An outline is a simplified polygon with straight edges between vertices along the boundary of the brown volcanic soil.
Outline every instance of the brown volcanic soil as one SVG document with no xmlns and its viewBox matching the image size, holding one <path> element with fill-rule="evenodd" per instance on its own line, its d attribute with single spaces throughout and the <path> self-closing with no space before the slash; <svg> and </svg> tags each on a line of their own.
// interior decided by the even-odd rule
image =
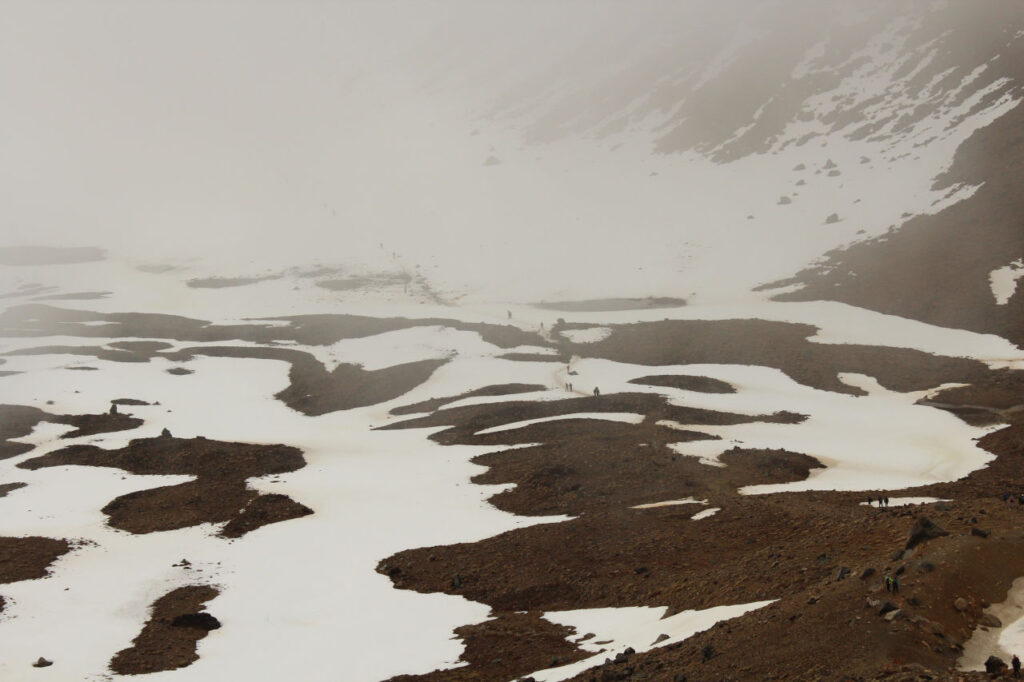
<svg viewBox="0 0 1024 682">
<path fill-rule="evenodd" d="M 485 396 L 500 396 L 546 390 L 546 386 L 534 384 L 506 384 L 488 386 L 458 395 L 432 399 L 413 404 L 396 407 L 389 412 L 393 415 L 402 415 L 432 412 L 448 404 L 465 398 Z"/>
<path fill-rule="evenodd" d="M 47 576 L 49 566 L 58 558 L 70 551 L 71 546 L 67 541 L 41 537 L 0 537 L 0 583 L 8 583 L 41 578 Z"/>
<path fill-rule="evenodd" d="M 282 495 L 261 495 L 245 485 L 248 478 L 297 470 L 306 464 L 299 449 L 280 445 L 257 445 L 215 441 L 202 438 L 184 439 L 165 437 L 132 440 L 125 448 L 108 450 L 89 445 L 75 445 L 20 463 L 18 467 L 33 470 L 45 467 L 73 465 L 116 467 L 135 474 L 182 474 L 196 476 L 194 481 L 133 492 L 116 498 L 103 508 L 111 526 L 134 533 L 145 533 L 182 528 L 205 523 L 227 523 L 221 534 L 230 537 L 238 537 L 264 525 L 314 513 L 310 509 Z"/>
<path fill-rule="evenodd" d="M 29 304 L 10 307 L 0 315 L 0 337 L 29 337 L 59 335 L 85 337 L 117 337 L 172 340 L 205 343 L 237 340 L 268 344 L 284 341 L 291 341 L 305 345 L 329 345 L 346 338 L 359 338 L 419 326 L 441 326 L 460 330 L 477 332 L 486 341 L 503 348 L 510 348 L 521 345 L 544 345 L 543 337 L 510 325 L 478 324 L 439 318 L 407 319 L 325 314 L 267 318 L 276 321 L 284 320 L 291 324 L 285 326 L 262 324 L 257 319 L 250 324 L 215 325 L 205 321 L 171 315 L 139 313 L 103 313 L 57 308 L 39 304 Z"/>
<path fill-rule="evenodd" d="M 50 422 L 75 426 L 76 429 L 62 436 L 64 439 L 132 429 L 142 425 L 143 420 L 123 414 L 69 415 L 58 415 L 49 413 L 34 407 L 17 405 L 0 405 L 0 459 L 5 459 L 26 453 L 34 449 L 34 445 L 9 440 L 30 435 L 35 426 L 41 422 Z"/>
<path fill-rule="evenodd" d="M 697 392 L 726 394 L 737 392 L 733 386 L 723 381 L 707 377 L 684 375 L 658 375 L 641 377 L 630 380 L 632 384 L 667 387 Z"/>
<path fill-rule="evenodd" d="M 519 514 L 570 514 L 574 520 L 519 529 L 474 543 L 406 550 L 383 560 L 377 567 L 400 588 L 460 595 L 490 605 L 499 618 L 459 633 L 468 646 L 485 637 L 487 656 L 466 654 L 467 667 L 405 679 L 504 679 L 528 673 L 527 667 L 501 668 L 506 660 L 543 660 L 553 648 L 549 641 L 535 646 L 500 624 L 502 614 L 616 606 L 668 606 L 670 612 L 770 599 L 776 603 L 683 641 L 581 674 L 577 680 L 690 680 L 810 679 L 914 679 L 918 666 L 935 672 L 933 679 L 957 679 L 953 671 L 962 644 L 979 622 L 984 604 L 1002 601 L 1012 581 L 1024 573 L 1024 512 L 1004 506 L 997 497 L 1007 490 L 1024 491 L 1024 425 L 1006 427 L 979 442 L 999 459 L 961 481 L 897 493 L 953 498 L 949 504 L 884 510 L 859 504 L 865 499 L 895 492 L 811 492 L 741 497 L 736 488 L 754 483 L 802 480 L 817 461 L 792 452 L 731 450 L 721 457 L 724 468 L 709 467 L 669 451 L 663 444 L 686 439 L 684 433 L 658 428 L 652 415 L 639 426 L 582 419 L 545 423 L 479 437 L 472 433 L 487 426 L 541 416 L 536 409 L 508 403 L 450 410 L 397 426 L 455 424 L 431 437 L 443 443 L 542 444 L 475 457 L 490 470 L 474 479 L 478 483 L 515 483 L 516 487 L 490 499 L 497 507 Z M 924 543 L 907 556 L 898 556 L 917 517 L 924 514 L 951 534 Z M 559 414 L 559 403 L 576 403 L 571 411 L 600 411 L 601 400 L 617 405 L 608 411 L 638 411 L 638 397 L 627 394 L 558 402 L 542 410 Z M 696 522 L 689 518 L 703 507 L 684 505 L 632 510 L 631 505 L 688 497 L 705 498 L 721 512 Z M 901 572 L 901 595 L 886 595 L 880 577 Z M 888 597 L 902 612 L 891 622 L 878 614 Z M 969 602 L 963 613 L 952 606 L 958 596 Z M 992 531 L 988 537 L 970 534 L 974 527 Z"/>
<path fill-rule="evenodd" d="M 220 590 L 207 585 L 193 585 L 175 589 L 155 601 L 151 608 L 151 617 L 129 647 L 120 651 L 111 659 L 110 668 L 116 673 L 122 675 L 146 674 L 185 667 L 199 658 L 196 649 L 197 642 L 206 636 L 215 621 L 207 618 L 194 618 L 195 614 L 205 614 L 205 603 L 218 595 Z"/>
<path fill-rule="evenodd" d="M 571 628 L 550 623 L 536 613 L 499 612 L 494 614 L 494 619 L 483 623 L 456 628 L 454 632 L 465 643 L 465 650 L 459 660 L 467 662 L 468 666 L 439 671 L 427 676 L 413 675 L 401 675 L 390 678 L 390 682 L 412 682 L 423 679 L 447 682 L 486 682 L 494 680 L 509 680 L 552 665 L 562 665 L 585 658 L 588 654 L 565 640 L 574 633 Z M 509 641 L 520 641 L 524 645 L 512 650 L 503 647 Z"/>
<path fill-rule="evenodd" d="M 986 365 L 975 360 L 937 356 L 915 350 L 870 346 L 814 343 L 808 339 L 818 330 L 810 325 L 754 320 L 703 321 L 699 320 L 666 321 L 611 326 L 613 333 L 602 341 L 586 344 L 563 343 L 563 351 L 585 357 L 594 357 L 645 365 L 708 363 L 759 365 L 777 368 L 796 381 L 814 388 L 856 395 L 864 393 L 840 381 L 836 375 L 841 372 L 863 373 L 874 377 L 886 388 L 903 392 L 931 388 L 946 382 L 985 383 L 993 373 Z"/>
</svg>

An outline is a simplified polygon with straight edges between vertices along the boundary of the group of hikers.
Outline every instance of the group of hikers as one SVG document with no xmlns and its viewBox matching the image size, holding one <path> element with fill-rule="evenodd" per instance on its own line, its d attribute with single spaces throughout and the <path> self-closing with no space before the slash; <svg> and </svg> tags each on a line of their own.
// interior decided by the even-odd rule
<svg viewBox="0 0 1024 682">
<path fill-rule="evenodd" d="M 899 594 L 899 582 L 898 578 L 886 574 L 885 579 L 885 585 L 887 592 L 895 594 Z"/>
<path fill-rule="evenodd" d="M 1010 506 L 1024 506 L 1024 494 L 1014 494 L 1006 491 L 1002 496 L 1003 502 Z"/>
<path fill-rule="evenodd" d="M 879 507 L 889 507 L 889 497 L 877 497 L 877 502 Z M 869 506 L 873 506 L 876 500 L 872 497 L 868 497 L 867 502 Z"/>
</svg>

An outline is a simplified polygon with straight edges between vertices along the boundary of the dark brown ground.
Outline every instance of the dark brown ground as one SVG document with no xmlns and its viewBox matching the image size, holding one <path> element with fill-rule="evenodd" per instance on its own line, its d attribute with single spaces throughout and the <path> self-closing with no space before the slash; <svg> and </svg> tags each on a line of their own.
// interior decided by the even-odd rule
<svg viewBox="0 0 1024 682">
<path fill-rule="evenodd" d="M 32 537 L 0 537 L 0 584 L 43 578 L 48 575 L 50 565 L 57 559 L 71 550 L 72 546 L 68 541 L 34 536 Z M 0 595 L 0 614 L 4 609 L 6 601 Z M 7 494 L 5 489 L 0 495 Z M 13 487 L 19 487 L 18 483 Z"/>
<path fill-rule="evenodd" d="M 961 644 L 978 622 L 982 601 L 1001 601 L 1010 582 L 1024 573 L 1024 516 L 995 502 L 1004 490 L 1024 490 L 1021 435 L 1012 426 L 982 442 L 1001 457 L 991 466 L 957 483 L 898 494 L 928 494 L 955 499 L 946 509 L 883 511 L 858 504 L 869 494 L 814 492 L 749 497 L 736 494 L 745 485 L 802 480 L 819 462 L 799 452 L 732 450 L 722 455 L 723 468 L 710 467 L 669 450 L 668 443 L 707 438 L 700 426 L 762 421 L 797 423 L 803 416 L 783 413 L 751 417 L 670 405 L 656 394 L 628 393 L 536 403 L 516 400 L 512 392 L 532 387 L 481 388 L 482 393 L 511 396 L 501 403 L 437 410 L 459 395 L 396 409 L 395 414 L 431 410 L 386 428 L 446 426 L 430 437 L 441 443 L 497 446 L 541 443 L 475 458 L 487 471 L 473 479 L 480 484 L 515 483 L 515 487 L 491 498 L 497 507 L 521 515 L 567 514 L 574 520 L 528 527 L 474 543 L 407 550 L 383 559 L 377 568 L 402 589 L 456 594 L 491 605 L 495 619 L 458 630 L 467 645 L 464 668 L 421 677 L 448 680 L 502 680 L 581 655 L 562 630 L 538 617 L 544 611 L 611 606 L 665 606 L 674 611 L 777 598 L 774 605 L 722 625 L 681 644 L 630 657 L 599 674 L 608 679 L 671 680 L 684 672 L 691 679 L 869 679 L 910 662 L 949 675 Z M 916 390 L 952 381 L 972 384 L 932 399 L 957 415 L 973 409 L 1004 419 L 1017 413 L 1021 373 L 994 372 L 978 362 L 897 349 L 813 344 L 811 326 L 737 320 L 718 322 L 662 322 L 613 327 L 612 336 L 596 344 L 559 344 L 559 359 L 575 354 L 649 365 L 715 362 L 774 366 L 807 386 L 856 394 L 836 378 L 836 372 L 863 372 L 893 390 Z M 271 520 L 298 516 L 305 511 L 286 497 L 258 496 L 245 488 L 245 478 L 303 465 L 298 451 L 279 462 L 261 447 L 169 438 L 135 442 L 119 452 L 76 446 L 24 463 L 28 468 L 68 464 L 116 466 L 135 473 L 190 473 L 198 481 L 122 496 L 105 508 L 114 526 L 142 533 L 207 521 L 224 522 L 223 535 L 235 536 Z M 282 360 L 292 364 L 292 384 L 281 398 L 309 415 L 404 392 L 427 367 L 403 368 L 400 375 L 329 373 L 308 355 L 288 348 L 196 348 L 174 355 L 180 362 L 200 353 Z M 293 319 L 288 328 L 241 325 L 230 332 L 181 318 L 100 316 L 118 332 L 166 326 L 164 338 L 226 334 L 298 341 L 379 332 L 383 322 L 323 316 Z M 478 436 L 479 430 L 523 420 L 579 412 L 636 412 L 647 416 L 640 425 L 573 418 Z M 903 567 L 902 619 L 886 622 L 866 600 L 880 597 L 880 576 Z M 924 544 L 909 558 L 893 559 L 920 512 L 952 533 Z M 693 522 L 694 505 L 636 509 L 632 506 L 693 496 L 723 509 L 712 517 Z M 637 381 L 691 390 L 726 390 L 732 387 L 653 373 Z M 129 362 L 169 354 L 163 346 L 119 345 L 101 349 Z M 94 333 L 96 328 L 43 311 L 59 318 L 36 324 L 31 333 Z M 520 342 L 522 332 L 490 327 L 481 331 L 503 341 Z M 691 425 L 686 432 L 657 425 L 663 418 Z M 972 602 L 963 614 L 950 606 L 958 595 Z M 977 526 L 992 531 L 988 538 L 969 534 Z"/>
<path fill-rule="evenodd" d="M 193 614 L 205 613 L 205 604 L 219 594 L 219 589 L 206 585 L 193 585 L 175 589 L 155 601 L 151 608 L 151 617 L 130 647 L 120 651 L 111 659 L 110 668 L 119 675 L 136 675 L 176 669 L 187 666 L 199 658 L 196 652 L 196 643 L 209 633 L 207 627 L 198 626 L 174 625 L 175 619 Z"/>
<path fill-rule="evenodd" d="M 246 486 L 247 478 L 297 470 L 306 464 L 299 449 L 280 445 L 257 445 L 214 441 L 203 438 L 185 439 L 165 437 L 131 440 L 128 446 L 117 450 L 108 450 L 89 445 L 75 445 L 20 463 L 18 467 L 33 470 L 45 467 L 71 465 L 116 467 L 135 474 L 182 474 L 196 476 L 194 481 L 133 492 L 116 498 L 103 508 L 111 526 L 134 533 L 145 533 L 182 528 L 205 523 L 227 523 L 221 534 L 227 537 L 238 537 L 261 526 L 310 514 L 312 510 L 283 495 L 262 495 Z"/>
<path fill-rule="evenodd" d="M 469 648 L 480 639 L 487 642 L 487 656 L 466 652 L 466 668 L 401 679 L 447 680 L 460 679 L 503 680 L 529 673 L 531 664 L 548 657 L 547 668 L 565 651 L 544 636 L 543 621 L 522 621 L 527 630 L 508 631 L 502 620 L 506 613 L 640 605 L 669 607 L 670 612 L 777 598 L 771 606 L 719 625 L 684 642 L 648 652 L 579 676 L 579 680 L 674 680 L 685 674 L 690 680 L 835 679 L 913 679 L 917 665 L 936 672 L 934 679 L 957 679 L 954 666 L 962 644 L 978 624 L 983 604 L 1002 601 L 1012 581 L 1024 574 L 1024 512 L 1009 508 L 997 498 L 1006 490 L 1024 491 L 1024 426 L 1010 426 L 982 440 L 981 445 L 1000 456 L 993 464 L 958 482 L 886 494 L 952 497 L 949 505 L 884 509 L 860 505 L 871 493 L 812 492 L 741 497 L 735 490 L 750 483 L 802 480 L 818 462 L 803 455 L 781 451 L 732 450 L 720 457 L 726 468 L 714 468 L 672 453 L 664 444 L 685 439 L 685 434 L 655 426 L 667 407 L 644 397 L 627 394 L 561 401 L 539 407 L 514 402 L 454 409 L 397 425 L 454 424 L 431 437 L 442 443 L 543 444 L 476 457 L 489 471 L 473 479 L 479 484 L 516 483 L 516 487 L 490 499 L 497 507 L 519 514 L 569 514 L 573 521 L 522 528 L 474 543 L 408 550 L 384 559 L 377 568 L 402 589 L 455 594 L 490 605 L 498 618 L 459 632 Z M 572 411 L 643 411 L 651 416 L 639 426 L 586 420 L 551 422 L 483 436 L 472 436 L 479 429 L 568 409 Z M 924 514 L 951 534 L 922 544 L 909 557 L 895 558 L 917 517 Z M 723 510 L 698 522 L 689 517 L 703 507 L 688 505 L 638 510 L 630 506 L 693 496 Z M 901 571 L 901 594 L 891 598 L 903 612 L 892 622 L 877 614 L 887 597 L 880 577 Z M 982 387 L 952 395 L 993 404 L 1010 400 L 998 387 L 1017 380 L 1014 374 L 988 392 Z M 952 607 L 957 596 L 970 602 L 964 613 Z M 703 423 L 737 418 L 710 412 Z M 991 531 L 988 537 L 970 534 L 973 527 Z"/>
<path fill-rule="evenodd" d="M 50 422 L 71 425 L 77 428 L 61 437 L 71 438 L 132 429 L 141 425 L 143 421 L 125 414 L 61 415 L 49 413 L 34 407 L 17 405 L 0 405 L 0 459 L 5 459 L 26 453 L 34 449 L 34 445 L 9 440 L 29 435 L 39 422 Z"/>
<path fill-rule="evenodd" d="M 576 301 L 549 302 L 537 304 L 536 307 L 553 311 L 572 312 L 608 312 L 657 308 L 675 308 L 685 306 L 687 303 L 685 299 L 662 297 L 648 297 L 646 298 L 613 298 Z"/>
<path fill-rule="evenodd" d="M 71 546 L 67 541 L 42 537 L 0 537 L 0 583 L 9 583 L 46 577 L 48 568 L 56 559 L 70 551 Z"/>
</svg>

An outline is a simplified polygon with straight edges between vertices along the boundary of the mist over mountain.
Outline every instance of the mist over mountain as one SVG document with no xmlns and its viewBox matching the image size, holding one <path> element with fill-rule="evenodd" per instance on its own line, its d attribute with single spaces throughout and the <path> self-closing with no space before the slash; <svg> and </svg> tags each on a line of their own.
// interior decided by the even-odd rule
<svg viewBox="0 0 1024 682">
<path fill-rule="evenodd" d="M 1017 0 L 786 0 L 594 2 L 590 0 L 278 0 L 0 2 L 0 679 L 109 680 L 144 674 L 164 681 L 483 682 L 754 680 L 984 680 L 1008 676 L 1024 645 L 1024 191 L 1024 4 Z"/>
<path fill-rule="evenodd" d="M 100 3 L 87 7 L 7 6 L 3 67 L 5 154 L 0 166 L 6 195 L 4 243 L 105 246 L 138 260 L 156 255 L 209 259 L 224 277 L 318 260 L 377 268 L 420 268 L 440 291 L 487 300 L 662 295 L 745 301 L 754 287 L 796 275 L 833 249 L 890 236 L 911 219 L 923 235 L 937 220 L 964 237 L 955 252 L 972 262 L 971 298 L 936 322 L 1010 334 L 1019 302 L 997 308 L 984 294 L 986 274 L 1021 256 L 1017 224 L 996 218 L 969 225 L 942 212 L 965 204 L 982 186 L 984 206 L 1013 200 L 992 183 L 1016 181 L 993 157 L 1012 158 L 1012 147 L 968 145 L 955 164 L 961 144 L 994 122 L 1012 131 L 1020 97 L 1021 9 L 1011 2 L 789 2 L 620 4 L 447 2 L 310 4 L 288 9 L 279 4 Z M 854 294 L 868 285 L 892 291 L 897 271 L 873 248 L 851 269 L 831 255 L 830 278 L 858 276 L 858 288 L 826 282 L 803 296 L 832 297 L 877 307 L 878 292 Z M 930 257 L 912 276 L 930 283 L 913 289 L 898 309 L 914 318 L 937 295 L 938 272 L 958 265 Z M 1003 230 L 1002 239 L 973 238 L 979 230 Z"/>
</svg>

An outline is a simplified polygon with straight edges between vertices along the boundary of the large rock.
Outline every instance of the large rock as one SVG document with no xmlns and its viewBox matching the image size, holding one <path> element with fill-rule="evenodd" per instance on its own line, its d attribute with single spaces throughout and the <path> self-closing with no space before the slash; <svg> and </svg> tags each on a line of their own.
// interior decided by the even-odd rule
<svg viewBox="0 0 1024 682">
<path fill-rule="evenodd" d="M 991 654 L 985 662 L 985 669 L 987 674 L 1000 674 L 1006 667 L 1005 661 Z"/>
<path fill-rule="evenodd" d="M 927 517 L 921 516 L 911 529 L 905 548 L 910 550 L 919 544 L 928 540 L 948 535 L 949 533 L 929 520 Z"/>
</svg>

